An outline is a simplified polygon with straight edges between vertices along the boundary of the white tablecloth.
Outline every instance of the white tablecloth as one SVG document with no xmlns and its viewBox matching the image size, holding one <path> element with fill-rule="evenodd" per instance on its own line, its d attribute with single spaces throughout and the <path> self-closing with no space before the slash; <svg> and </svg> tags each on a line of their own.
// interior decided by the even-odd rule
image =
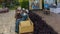
<svg viewBox="0 0 60 34">
<path fill-rule="evenodd" d="M 60 8 L 50 8 L 50 12 L 56 13 L 60 13 Z"/>
</svg>

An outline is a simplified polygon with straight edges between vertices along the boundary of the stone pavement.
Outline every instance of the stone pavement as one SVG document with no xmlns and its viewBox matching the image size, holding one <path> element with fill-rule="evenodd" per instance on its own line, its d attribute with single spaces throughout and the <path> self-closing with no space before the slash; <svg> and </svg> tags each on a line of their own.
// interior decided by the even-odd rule
<svg viewBox="0 0 60 34">
<path fill-rule="evenodd" d="M 0 34 L 3 34 L 1 33 L 6 34 L 15 34 L 15 30 L 14 32 L 15 28 L 15 17 L 14 19 L 15 14 L 14 10 L 10 10 L 10 12 L 6 13 L 1 13 L 0 16 Z"/>
<path fill-rule="evenodd" d="M 54 30 L 60 34 L 60 14 L 51 13 L 50 15 L 46 15 L 42 13 L 44 12 L 40 11 L 36 11 L 37 14 L 43 17 L 41 18 L 46 21 L 47 24 L 51 26 Z"/>
<path fill-rule="evenodd" d="M 0 34 L 3 34 L 1 33 L 6 34 L 15 34 L 15 30 L 14 32 L 15 28 L 15 17 L 14 19 L 15 14 L 14 10 L 9 11 L 11 12 L 0 14 Z M 57 14 L 51 13 L 51 15 L 46 15 L 39 11 L 37 11 L 35 12 L 39 15 L 43 17 L 41 18 L 46 21 L 48 25 L 49 24 L 51 27 L 52 25 L 52 28 L 60 34 L 60 14 Z"/>
</svg>

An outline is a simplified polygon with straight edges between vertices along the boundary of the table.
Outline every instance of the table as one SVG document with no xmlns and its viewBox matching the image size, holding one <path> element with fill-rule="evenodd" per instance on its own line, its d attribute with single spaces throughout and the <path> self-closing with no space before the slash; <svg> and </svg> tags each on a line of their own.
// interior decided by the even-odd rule
<svg viewBox="0 0 60 34">
<path fill-rule="evenodd" d="M 50 8 L 50 12 L 56 13 L 60 13 L 60 8 Z"/>
</svg>

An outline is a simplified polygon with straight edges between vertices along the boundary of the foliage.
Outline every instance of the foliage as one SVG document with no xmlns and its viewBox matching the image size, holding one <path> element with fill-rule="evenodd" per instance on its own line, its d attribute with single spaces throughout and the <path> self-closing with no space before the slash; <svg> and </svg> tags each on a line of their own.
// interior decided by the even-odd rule
<svg viewBox="0 0 60 34">
<path fill-rule="evenodd" d="M 23 8 L 28 8 L 29 7 L 29 3 L 28 0 L 12 0 L 10 1 L 4 0 L 4 4 L 5 3 L 7 4 L 5 6 L 11 9 L 12 8 L 19 6 L 21 6 Z M 2 4 L 1 3 L 1 5 L 2 5 Z"/>
<path fill-rule="evenodd" d="M 22 1 L 24 2 L 20 2 L 21 7 L 24 8 L 28 9 L 29 5 L 29 2 L 27 1 Z"/>
</svg>

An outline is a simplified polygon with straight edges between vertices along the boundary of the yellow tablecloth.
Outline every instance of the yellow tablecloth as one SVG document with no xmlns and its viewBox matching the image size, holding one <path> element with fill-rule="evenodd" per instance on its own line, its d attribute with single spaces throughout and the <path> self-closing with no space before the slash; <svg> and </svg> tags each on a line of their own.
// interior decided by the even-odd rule
<svg viewBox="0 0 60 34">
<path fill-rule="evenodd" d="M 33 24 L 31 20 L 29 19 L 25 21 L 21 21 L 19 27 L 19 33 L 24 33 L 33 32 L 33 28 L 34 30 L 33 25 Z"/>
</svg>

